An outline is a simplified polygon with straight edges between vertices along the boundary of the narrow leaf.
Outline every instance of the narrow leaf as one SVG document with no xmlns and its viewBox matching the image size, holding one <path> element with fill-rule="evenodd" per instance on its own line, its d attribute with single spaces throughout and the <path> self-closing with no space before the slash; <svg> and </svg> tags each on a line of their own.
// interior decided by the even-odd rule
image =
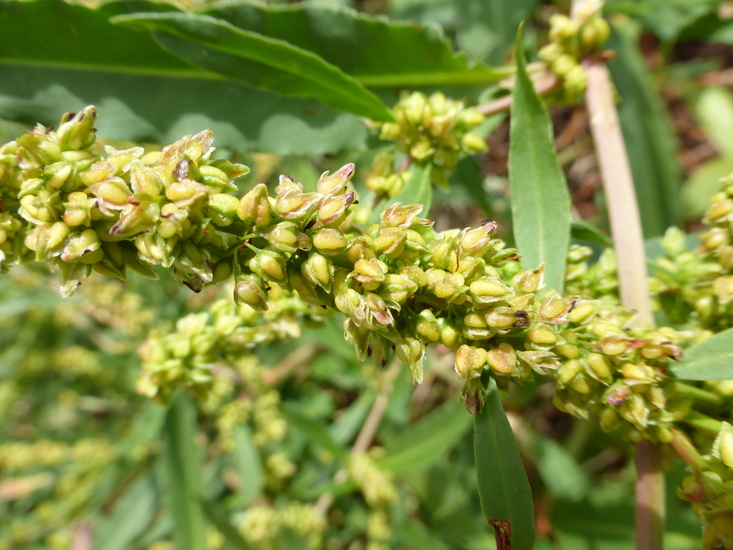
<svg viewBox="0 0 733 550">
<path fill-rule="evenodd" d="M 212 501 L 202 500 L 201 505 L 204 512 L 209 521 L 213 524 L 225 539 L 224 546 L 224 550 L 251 550 L 251 547 L 237 529 L 232 525 L 225 512 L 218 504 Z"/>
<path fill-rule="evenodd" d="M 684 355 L 678 363 L 671 364 L 670 369 L 677 378 L 684 380 L 728 380 L 733 379 L 733 329 L 727 329 L 685 351 Z"/>
<path fill-rule="evenodd" d="M 526 63 L 521 47 L 521 31 L 517 35 L 516 49 L 517 72 L 511 110 L 510 133 L 509 171 L 514 234 L 523 269 L 536 269 L 544 262 L 547 288 L 559 291 L 563 290 L 566 259 L 570 236 L 570 200 L 564 175 L 558 163 L 552 135 L 552 125 L 545 107 L 535 90 L 526 70 Z"/>
<path fill-rule="evenodd" d="M 307 436 L 308 440 L 319 447 L 329 451 L 340 460 L 345 460 L 348 456 L 348 451 L 333 439 L 323 424 L 309 418 L 297 411 L 295 407 L 284 406 L 283 411 L 284 415 L 290 425 Z"/>
<path fill-rule="evenodd" d="M 470 415 L 466 413 L 465 407 L 458 399 L 454 399 L 427 415 L 416 423 L 405 430 L 393 444 L 387 446 L 387 455 L 378 461 L 380 466 L 395 473 L 413 472 L 421 470 L 429 466 L 442 457 L 462 440 L 470 425 Z"/>
<path fill-rule="evenodd" d="M 474 445 L 479 494 L 484 518 L 495 530 L 498 550 L 529 550 L 533 549 L 534 533 L 534 519 L 532 495 L 526 473 L 522 464 L 515 439 L 501 404 L 495 380 L 491 377 L 483 409 L 474 416 Z"/>
<path fill-rule="evenodd" d="M 232 459 L 236 467 L 243 486 L 239 494 L 242 498 L 237 502 L 242 506 L 261 496 L 264 483 L 263 465 L 258 451 L 254 443 L 250 429 L 246 424 L 240 424 L 234 429 L 233 436 L 235 447 L 232 455 Z"/>
<path fill-rule="evenodd" d="M 250 86 L 275 92 L 286 96 L 318 99 L 330 107 L 380 121 L 392 120 L 392 113 L 379 99 L 356 80 L 315 54 L 284 41 L 241 29 L 225 21 L 208 16 L 190 13 L 167 12 L 163 13 L 146 13 L 117 16 L 111 20 L 115 23 L 166 34 L 157 36 L 159 41 L 165 48 L 198 66 Z"/>
<path fill-rule="evenodd" d="M 157 497 L 153 480 L 150 475 L 145 475 L 133 483 L 116 504 L 113 512 L 96 531 L 94 541 L 96 550 L 124 550 L 147 527 L 154 515 Z"/>
<path fill-rule="evenodd" d="M 581 221 L 573 221 L 570 226 L 571 230 L 571 237 L 576 240 L 582 240 L 595 242 L 604 246 L 605 247 L 612 247 L 613 245 L 611 238 L 587 222 Z"/>
<path fill-rule="evenodd" d="M 169 504 L 174 526 L 175 547 L 179 550 L 206 550 L 206 543 L 204 518 L 200 503 L 202 463 L 200 453 L 194 442 L 196 431 L 196 410 L 189 398 L 183 391 L 179 391 L 172 400 L 163 430 L 163 437 L 165 445 L 164 456 L 168 481 Z"/>
</svg>

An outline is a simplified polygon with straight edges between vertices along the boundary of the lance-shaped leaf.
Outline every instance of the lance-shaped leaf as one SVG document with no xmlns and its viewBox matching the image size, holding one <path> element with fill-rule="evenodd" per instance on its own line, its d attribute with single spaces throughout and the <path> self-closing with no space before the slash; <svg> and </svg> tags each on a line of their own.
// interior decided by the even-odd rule
<svg viewBox="0 0 733 550">
<path fill-rule="evenodd" d="M 502 406 L 495 380 L 491 377 L 482 410 L 474 415 L 474 427 L 475 435 L 474 444 L 479 493 L 484 519 L 494 528 L 498 550 L 529 550 L 533 549 L 534 531 L 534 518 L 532 497 L 528 479 L 520 458 L 517 445 Z"/>
<path fill-rule="evenodd" d="M 669 368 L 677 378 L 685 380 L 728 380 L 733 379 L 733 329 L 729 329 L 715 335 L 709 339 L 686 350 L 684 355 L 678 363 L 672 363 Z"/>
<path fill-rule="evenodd" d="M 144 13 L 117 16 L 111 20 L 115 23 L 162 33 L 156 37 L 166 49 L 198 66 L 253 87 L 269 90 L 286 96 L 318 99 L 328 106 L 380 121 L 392 120 L 392 115 L 380 99 L 338 68 L 312 53 L 284 41 L 241 29 L 225 21 L 205 15 L 178 12 Z"/>
<path fill-rule="evenodd" d="M 566 259 L 570 236 L 570 200 L 564 175 L 558 163 L 552 135 L 552 125 L 545 107 L 535 90 L 526 70 L 526 62 L 521 48 L 521 30 L 517 36 L 516 51 L 517 71 L 511 110 L 510 133 L 509 170 L 514 237 L 521 257 L 521 264 L 524 269 L 536 269 L 544 262 L 546 287 L 561 292 L 563 288 Z"/>
</svg>

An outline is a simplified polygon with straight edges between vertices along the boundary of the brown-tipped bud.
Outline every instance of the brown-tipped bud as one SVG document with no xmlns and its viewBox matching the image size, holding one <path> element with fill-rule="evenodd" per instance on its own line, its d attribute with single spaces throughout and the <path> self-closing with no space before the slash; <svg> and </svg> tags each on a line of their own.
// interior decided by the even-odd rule
<svg viewBox="0 0 733 550">
<path fill-rule="evenodd" d="M 267 295 L 263 289 L 264 281 L 258 275 L 241 275 L 236 277 L 235 282 L 234 299 L 237 304 L 245 304 L 260 312 L 268 310 Z"/>
<path fill-rule="evenodd" d="M 513 347 L 507 343 L 501 343 L 495 348 L 487 352 L 487 362 L 490 368 L 496 373 L 504 375 L 511 375 L 515 370 L 517 363 L 517 354 Z"/>
<path fill-rule="evenodd" d="M 572 309 L 568 313 L 567 317 L 570 322 L 577 323 L 581 323 L 590 317 L 595 311 L 595 304 L 590 301 L 583 300 L 576 302 Z"/>
<path fill-rule="evenodd" d="M 423 380 L 423 364 L 426 354 L 425 346 L 417 339 L 408 337 L 403 339 L 400 343 L 395 346 L 395 350 L 398 358 L 405 364 L 409 366 L 411 372 L 413 383 L 421 383 Z"/>
<path fill-rule="evenodd" d="M 402 254 L 407 237 L 403 229 L 398 228 L 388 227 L 380 230 L 379 234 L 373 240 L 373 247 L 378 251 L 386 255 L 391 259 L 396 258 Z"/>
<path fill-rule="evenodd" d="M 57 132 L 57 137 L 59 146 L 62 151 L 86 149 L 94 144 L 96 137 L 94 126 L 97 114 L 96 108 L 92 106 L 87 106 L 78 113 L 68 113 L 62 118 L 62 122 Z"/>
<path fill-rule="evenodd" d="M 317 185 L 317 189 L 320 194 L 333 196 L 342 193 L 348 182 L 352 177 L 355 170 L 355 166 L 352 162 L 343 166 L 338 170 L 332 174 L 328 172 L 324 172 L 319 179 Z"/>
<path fill-rule="evenodd" d="M 466 231 L 461 238 L 460 242 L 461 252 L 476 256 L 483 256 L 487 249 L 490 243 L 491 235 L 496 231 L 498 224 L 490 219 L 482 223 L 480 227 Z"/>
<path fill-rule="evenodd" d="M 564 322 L 565 316 L 572 304 L 572 300 L 568 298 L 564 298 L 554 293 L 545 298 L 539 309 L 539 314 L 545 322 L 556 323 Z"/>
<path fill-rule="evenodd" d="M 334 268 L 332 263 L 326 258 L 319 254 L 310 254 L 307 260 L 301 266 L 301 271 L 304 277 L 312 284 L 322 287 L 328 291 L 331 287 L 331 283 L 334 273 Z"/>
<path fill-rule="evenodd" d="M 130 181 L 132 190 L 136 194 L 145 194 L 154 198 L 159 196 L 164 186 L 160 173 L 153 169 L 146 166 L 139 160 L 134 160 L 130 172 Z"/>
<path fill-rule="evenodd" d="M 235 197 L 231 195 L 217 193 L 210 196 L 207 209 L 207 213 L 214 224 L 220 227 L 229 227 L 238 217 L 239 200 Z"/>
<path fill-rule="evenodd" d="M 284 282 L 286 279 L 286 266 L 284 257 L 279 253 L 269 250 L 260 250 L 249 262 L 249 266 L 251 270 L 264 279 L 276 282 Z"/>
<path fill-rule="evenodd" d="M 418 204 L 404 205 L 398 202 L 388 207 L 381 215 L 382 224 L 387 227 L 395 227 L 408 228 L 412 226 L 413 222 L 425 225 L 423 222 L 427 221 L 416 217 L 424 209 L 423 205 Z"/>
<path fill-rule="evenodd" d="M 539 290 L 544 286 L 544 265 L 535 270 L 529 270 L 515 275 L 512 279 L 512 286 L 522 293 L 528 294 L 537 292 Z"/>
<path fill-rule="evenodd" d="M 394 325 L 394 320 L 388 307 L 382 298 L 376 294 L 368 291 L 364 296 L 364 300 L 369 316 L 376 321 L 378 325 L 385 326 Z M 372 330 L 379 327 L 370 326 Z"/>
<path fill-rule="evenodd" d="M 120 238 L 128 238 L 143 232 L 151 230 L 159 219 L 160 209 L 157 203 L 151 200 L 146 200 L 134 201 L 132 198 L 122 212 L 118 221 L 109 231 L 110 234 Z"/>
<path fill-rule="evenodd" d="M 416 329 L 418 333 L 430 343 L 437 343 L 440 339 L 440 326 L 432 311 L 428 309 L 426 309 L 420 312 L 418 319 L 416 322 Z"/>
<path fill-rule="evenodd" d="M 278 196 L 276 200 L 276 210 L 284 219 L 293 220 L 308 218 L 314 211 L 322 199 L 322 195 L 318 193 L 296 193 L 283 196 Z"/>
<path fill-rule="evenodd" d="M 268 195 L 267 187 L 262 183 L 257 185 L 247 193 L 240 199 L 237 211 L 238 217 L 247 224 L 252 224 L 258 227 L 264 227 L 269 225 L 271 220 L 271 208 Z"/>
<path fill-rule="evenodd" d="M 317 216 L 319 224 L 323 226 L 338 227 L 346 217 L 348 212 L 348 208 L 354 203 L 355 197 L 355 193 L 349 193 L 325 198 L 319 207 Z"/>
<path fill-rule="evenodd" d="M 89 260 L 100 260 L 102 254 L 101 247 L 101 243 L 96 232 L 92 229 L 88 229 L 80 233 L 71 234 L 66 241 L 66 245 L 61 255 L 61 259 L 67 262 L 81 261 L 85 263 L 96 263 Z"/>
<path fill-rule="evenodd" d="M 125 182 L 120 178 L 114 177 L 92 185 L 88 188 L 88 192 L 97 197 L 97 205 L 102 212 L 109 213 L 115 211 L 124 209 L 132 193 Z"/>
<path fill-rule="evenodd" d="M 313 245 L 322 253 L 328 255 L 341 253 L 347 248 L 348 242 L 342 233 L 336 229 L 329 228 L 325 228 L 320 230 L 312 237 Z"/>
<path fill-rule="evenodd" d="M 454 368 L 460 380 L 465 382 L 474 378 L 480 377 L 487 362 L 487 353 L 485 349 L 466 345 L 461 345 L 456 352 L 455 364 Z"/>
<path fill-rule="evenodd" d="M 374 290 L 385 280 L 385 276 L 388 271 L 387 265 L 383 262 L 375 258 L 369 259 L 361 258 L 355 262 L 354 269 L 349 275 L 360 283 L 368 290 Z"/>
</svg>

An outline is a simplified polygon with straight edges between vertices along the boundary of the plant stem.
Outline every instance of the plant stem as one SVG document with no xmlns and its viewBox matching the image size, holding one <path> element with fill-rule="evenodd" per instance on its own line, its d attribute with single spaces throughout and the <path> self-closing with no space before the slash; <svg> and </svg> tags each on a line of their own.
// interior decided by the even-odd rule
<svg viewBox="0 0 733 550">
<path fill-rule="evenodd" d="M 513 96 L 510 94 L 488 103 L 477 106 L 476 109 L 487 117 L 498 113 L 508 111 L 511 106 Z M 554 74 L 550 73 L 534 84 L 538 95 L 544 95 L 550 92 L 559 86 L 561 82 L 559 78 Z"/>
<path fill-rule="evenodd" d="M 598 56 L 582 61 L 588 76 L 586 99 L 591 129 L 596 148 L 609 214 L 610 223 L 617 260 L 621 301 L 628 308 L 637 312 L 636 324 L 653 325 L 653 317 L 647 279 L 642 231 L 631 171 L 622 136 L 608 69 Z M 665 506 L 664 476 L 661 464 L 662 455 L 660 449 L 649 441 L 638 443 L 636 450 L 636 544 L 637 550 L 662 550 L 663 542 Z M 588 10 L 589 0 L 573 0 L 573 15 L 577 17 Z"/>
<path fill-rule="evenodd" d="M 393 361 L 390 367 L 383 375 L 380 390 L 350 452 L 350 456 L 362 453 L 368 450 L 386 411 L 394 380 L 401 369 L 401 362 Z M 332 493 L 323 493 L 316 502 L 314 506 L 315 512 L 320 515 L 325 515 L 335 500 Z M 333 481 L 338 484 L 343 483 L 348 479 L 348 472 L 346 468 L 341 468 L 334 476 Z"/>
</svg>

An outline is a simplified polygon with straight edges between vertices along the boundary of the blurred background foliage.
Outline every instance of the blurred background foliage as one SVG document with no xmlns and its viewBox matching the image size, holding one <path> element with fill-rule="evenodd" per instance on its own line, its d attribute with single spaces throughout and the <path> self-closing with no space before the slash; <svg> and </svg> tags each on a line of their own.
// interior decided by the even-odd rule
<svg viewBox="0 0 733 550">
<path fill-rule="evenodd" d="M 413 386 L 407 371 L 358 363 L 336 320 L 328 319 L 314 328 L 282 330 L 289 336 L 222 359 L 213 395 L 202 401 L 177 393 L 168 409 L 135 393 L 141 364 L 136 351 L 151 330 L 171 328 L 185 313 L 200 312 L 227 291 L 210 289 L 196 296 L 164 274 L 154 283 L 134 277 L 124 284 L 95 276 L 70 300 L 60 300 L 44 269 L 14 268 L 0 283 L 0 549 L 284 549 L 491 549 L 495 543 L 481 516 L 476 487 L 470 417 L 459 402 L 451 355 L 432 352 L 423 384 Z M 217 74 L 216 52 L 196 66 L 180 59 L 202 59 L 207 52 L 168 37 L 139 33 L 108 18 L 136 12 L 176 9 L 174 5 L 136 1 L 102 4 L 0 0 L 0 141 L 9 141 L 37 122 L 53 124 L 61 114 L 94 103 L 100 110 L 99 135 L 118 146 L 137 141 L 151 150 L 207 127 L 215 131 L 218 154 L 253 167 L 241 190 L 260 182 L 274 183 L 281 172 L 313 186 L 321 172 L 355 161 L 357 186 L 362 186 L 373 156 L 385 147 L 358 116 L 380 116 L 366 94 L 361 107 L 345 111 L 336 97 L 330 106 L 308 98 L 309 89 L 277 89 L 278 75 L 247 59 L 230 74 Z M 614 30 L 606 46 L 616 53 L 610 65 L 619 98 L 619 112 L 651 250 L 666 228 L 675 224 L 694 231 L 719 178 L 733 170 L 733 3 L 714 0 L 619 0 L 606 2 L 605 13 Z M 282 38 L 342 69 L 371 94 L 392 105 L 402 90 L 436 90 L 477 103 L 506 94 L 506 69 L 493 69 L 509 61 L 517 25 L 525 20 L 525 48 L 530 62 L 547 39 L 549 17 L 569 10 L 569 1 L 348 0 L 209 4 L 192 0 L 183 6 L 217 16 L 238 17 L 240 24 L 270 37 Z M 633 471 L 628 462 L 630 443 L 601 434 L 596 420 L 582 421 L 560 414 L 551 404 L 553 388 L 541 381 L 512 388 L 505 403 L 534 492 L 539 549 L 620 549 L 633 547 Z M 436 190 L 431 216 L 441 228 L 465 226 L 487 217 L 499 221 L 503 237 L 511 239 L 507 184 L 508 126 L 504 115 L 494 115 L 481 128 L 490 151 L 460 160 L 448 191 Z M 576 219 L 607 229 L 597 167 L 583 106 L 557 105 L 551 109 L 560 161 L 568 178 Z M 683 474 L 680 467 L 669 476 L 669 519 L 665 549 L 700 548 L 699 522 L 673 492 Z M 350 452 L 373 411 L 383 412 L 373 441 L 366 452 Z"/>
</svg>

